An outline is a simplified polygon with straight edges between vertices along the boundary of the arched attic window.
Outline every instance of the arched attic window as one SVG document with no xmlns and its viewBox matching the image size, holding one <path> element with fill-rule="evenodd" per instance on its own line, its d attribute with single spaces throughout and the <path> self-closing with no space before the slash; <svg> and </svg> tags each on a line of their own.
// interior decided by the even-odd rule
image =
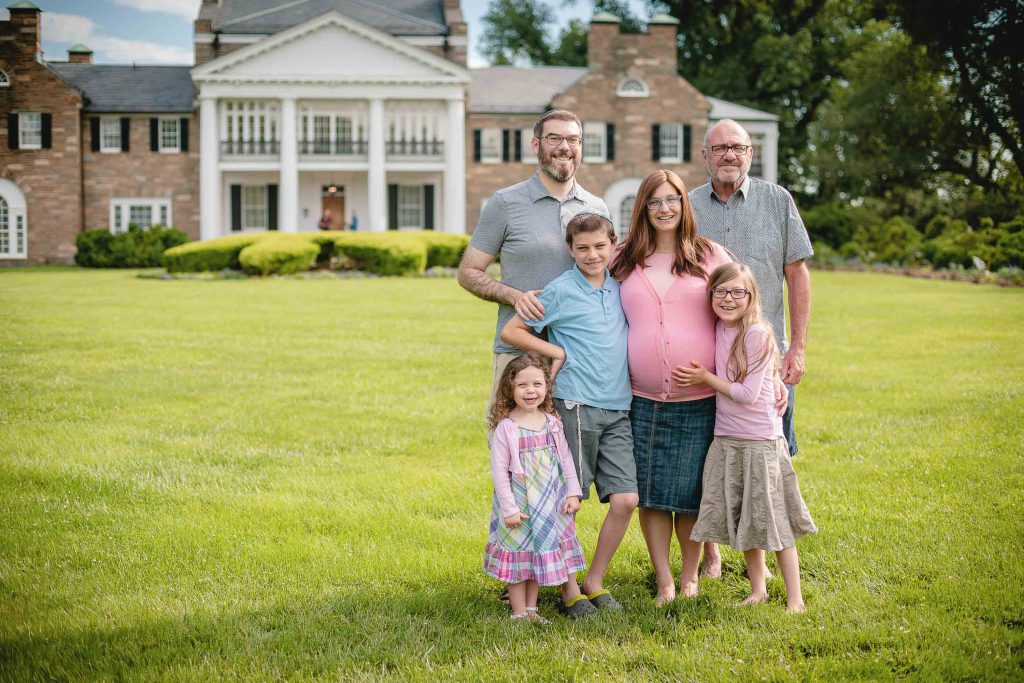
<svg viewBox="0 0 1024 683">
<path fill-rule="evenodd" d="M 649 97 L 650 93 L 647 84 L 642 80 L 635 78 L 624 78 L 618 85 L 616 93 L 618 97 Z"/>
<path fill-rule="evenodd" d="M 2 69 L 0 69 L 0 87 L 10 87 L 10 80 L 6 72 Z"/>
</svg>

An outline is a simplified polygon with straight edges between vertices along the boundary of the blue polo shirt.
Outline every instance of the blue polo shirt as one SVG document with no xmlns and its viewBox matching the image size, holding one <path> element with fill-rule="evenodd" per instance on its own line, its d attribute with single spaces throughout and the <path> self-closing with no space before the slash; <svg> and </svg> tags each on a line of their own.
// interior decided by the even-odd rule
<svg viewBox="0 0 1024 683">
<path fill-rule="evenodd" d="M 604 285 L 599 288 L 593 286 L 575 265 L 572 269 L 557 277 L 544 288 L 539 298 L 545 309 L 545 318 L 539 321 L 524 321 L 538 333 L 547 328 L 549 341 L 565 350 L 567 359 L 556 377 L 555 397 L 609 410 L 630 410 L 632 397 L 627 358 L 627 324 L 620 301 L 619 284 L 606 270 Z"/>
</svg>

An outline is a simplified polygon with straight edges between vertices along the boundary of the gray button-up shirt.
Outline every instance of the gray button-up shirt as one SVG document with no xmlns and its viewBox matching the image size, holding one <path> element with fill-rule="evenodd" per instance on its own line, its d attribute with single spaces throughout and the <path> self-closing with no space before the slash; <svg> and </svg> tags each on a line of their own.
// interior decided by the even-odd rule
<svg viewBox="0 0 1024 683">
<path fill-rule="evenodd" d="M 698 233 L 721 244 L 733 253 L 736 259 L 750 267 L 759 287 L 764 315 L 772 326 L 781 354 L 788 350 L 783 295 L 784 265 L 812 257 L 813 251 L 808 234 L 790 193 L 780 186 L 747 176 L 739 189 L 724 202 L 716 195 L 710 182 L 691 191 L 688 195 L 696 216 Z"/>
<path fill-rule="evenodd" d="M 572 267 L 574 262 L 565 242 L 565 225 L 578 213 L 585 210 L 599 211 L 607 215 L 607 208 L 603 201 L 585 190 L 575 180 L 567 197 L 562 202 L 551 195 L 540 179 L 539 171 L 525 181 L 499 190 L 488 200 L 471 238 L 470 246 L 500 258 L 502 283 L 521 291 L 542 289 L 555 278 Z M 510 353 L 518 350 L 500 341 L 499 333 L 515 313 L 513 306 L 499 304 L 494 346 L 494 353 Z"/>
</svg>

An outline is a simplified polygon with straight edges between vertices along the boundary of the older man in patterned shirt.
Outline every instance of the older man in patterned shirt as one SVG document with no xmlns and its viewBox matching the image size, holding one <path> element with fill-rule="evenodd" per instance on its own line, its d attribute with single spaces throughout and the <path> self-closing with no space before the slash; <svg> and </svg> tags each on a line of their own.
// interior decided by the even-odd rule
<svg viewBox="0 0 1024 683">
<path fill-rule="evenodd" d="M 783 358 L 781 376 L 788 389 L 789 401 L 783 420 L 784 431 L 792 456 L 798 451 L 793 425 L 794 386 L 800 382 L 805 370 L 805 354 L 811 302 L 810 276 L 805 262 L 813 253 L 808 234 L 790 193 L 780 186 L 748 176 L 754 153 L 749 134 L 735 121 L 725 119 L 708 128 L 701 153 L 711 181 L 688 193 L 696 215 L 698 232 L 724 246 L 753 271 L 759 287 L 765 316 L 772 326 Z M 787 337 L 783 301 L 783 281 L 787 288 L 791 337 Z"/>
</svg>

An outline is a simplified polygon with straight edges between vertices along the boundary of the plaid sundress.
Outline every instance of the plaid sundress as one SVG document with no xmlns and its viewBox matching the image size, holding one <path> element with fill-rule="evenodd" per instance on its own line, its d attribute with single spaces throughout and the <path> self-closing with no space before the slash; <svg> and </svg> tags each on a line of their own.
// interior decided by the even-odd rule
<svg viewBox="0 0 1024 683">
<path fill-rule="evenodd" d="M 523 513 L 529 515 L 517 529 L 506 528 L 498 500 L 494 495 L 488 541 L 485 552 L 484 569 L 487 574 L 503 582 L 513 584 L 533 579 L 544 586 L 561 585 L 567 581 L 569 574 L 584 570 L 586 566 L 582 549 L 576 534 L 573 516 L 564 514 L 562 510 L 567 493 L 567 488 L 555 450 L 554 436 L 547 427 L 538 432 L 518 427 L 518 449 L 524 475 L 511 474 L 511 488 L 516 504 Z"/>
</svg>

